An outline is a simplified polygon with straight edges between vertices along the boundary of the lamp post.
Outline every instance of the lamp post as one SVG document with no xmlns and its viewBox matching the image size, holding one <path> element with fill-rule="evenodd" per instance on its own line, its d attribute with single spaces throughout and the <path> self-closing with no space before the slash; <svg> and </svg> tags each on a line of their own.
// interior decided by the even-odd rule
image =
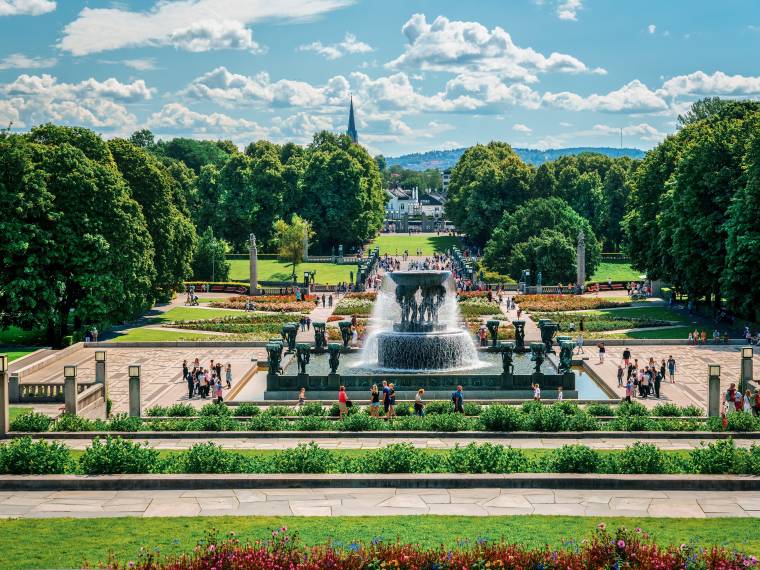
<svg viewBox="0 0 760 570">
<path fill-rule="evenodd" d="M 129 413 L 130 417 L 140 417 L 141 413 L 140 379 L 141 375 L 141 366 L 136 364 L 128 366 L 129 386 Z"/>
<path fill-rule="evenodd" d="M 748 388 L 749 382 L 753 381 L 753 349 L 750 345 L 741 349 L 741 364 L 740 385 L 742 396 Z"/>
<path fill-rule="evenodd" d="M 0 354 L 0 436 L 3 436 L 7 434 L 9 430 L 9 397 L 8 374 L 8 357 L 4 354 Z"/>
<path fill-rule="evenodd" d="M 106 351 L 99 350 L 95 352 L 95 383 L 106 384 Z"/>
<path fill-rule="evenodd" d="M 716 417 L 720 416 L 721 393 L 720 386 L 720 365 L 714 364 L 709 364 L 708 369 L 709 376 L 708 383 L 708 417 Z"/>
<path fill-rule="evenodd" d="M 65 411 L 67 414 L 76 415 L 77 411 L 77 365 L 64 365 L 64 393 Z"/>
</svg>

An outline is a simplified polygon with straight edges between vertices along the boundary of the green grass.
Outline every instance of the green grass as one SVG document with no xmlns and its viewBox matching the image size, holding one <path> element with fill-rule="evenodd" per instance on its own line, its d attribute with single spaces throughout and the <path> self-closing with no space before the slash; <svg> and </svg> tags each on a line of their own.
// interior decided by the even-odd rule
<svg viewBox="0 0 760 570">
<path fill-rule="evenodd" d="M 418 248 L 422 249 L 422 255 L 429 256 L 437 252 L 441 253 L 454 246 L 462 247 L 460 238 L 449 236 L 437 236 L 434 234 L 414 234 L 410 235 L 386 234 L 381 234 L 371 243 L 370 248 L 378 245 L 380 255 L 387 253 L 390 255 L 401 255 L 404 250 L 408 250 L 411 255 L 415 255 Z"/>
<path fill-rule="evenodd" d="M 330 541 L 346 545 L 356 541 L 368 542 L 375 538 L 419 544 L 425 547 L 454 546 L 458 538 L 473 540 L 480 537 L 539 547 L 546 544 L 561 548 L 564 542 L 586 538 L 601 521 L 611 528 L 625 526 L 629 528 L 640 527 L 651 534 L 661 544 L 681 544 L 696 540 L 705 545 L 718 544 L 756 555 L 760 552 L 760 536 L 757 532 L 757 520 L 752 518 L 682 519 L 520 516 L 457 517 L 447 516 L 351 517 L 215 517 L 65 519 L 20 519 L 0 521 L 0 550 L 3 554 L 3 569 L 80 568 L 85 560 L 96 567 L 99 560 L 105 562 L 109 552 L 122 561 L 136 560 L 142 546 L 152 552 L 156 547 L 164 554 L 187 552 L 213 528 L 220 537 L 232 532 L 244 542 L 270 538 L 273 529 L 285 526 L 291 533 L 296 532 L 304 543 L 311 545 Z"/>
<path fill-rule="evenodd" d="M 672 328 L 638 331 L 625 333 L 603 334 L 605 333 L 593 334 L 594 338 L 621 338 L 644 339 L 681 339 L 686 340 L 689 332 L 694 331 L 693 327 L 680 326 Z M 711 331 L 708 331 L 708 335 L 711 340 Z"/>
<path fill-rule="evenodd" d="M 609 261 L 600 263 L 596 271 L 587 282 L 606 282 L 609 278 L 613 281 L 624 281 L 639 280 L 641 273 L 631 267 L 628 262 L 612 261 Z"/>
<path fill-rule="evenodd" d="M 225 338 L 218 335 L 209 335 L 201 333 L 185 332 L 181 332 L 166 330 L 153 329 L 142 327 L 129 330 L 123 333 L 117 332 L 115 337 L 110 342 L 144 342 L 167 341 L 192 340 L 219 340 Z"/>
<path fill-rule="evenodd" d="M 45 338 L 44 331 L 36 330 L 29 331 L 13 326 L 11 326 L 5 329 L 0 329 L 0 345 L 6 344 L 11 345 L 26 345 L 31 346 L 44 344 Z"/>
<path fill-rule="evenodd" d="M 303 280 L 304 271 L 316 271 L 315 279 L 318 284 L 336 284 L 340 282 L 349 282 L 351 271 L 356 275 L 357 266 L 352 264 L 348 265 L 340 265 L 329 263 L 301 263 L 296 268 L 296 274 L 299 281 Z M 270 259 L 258 260 L 258 280 L 263 281 L 291 281 L 291 264 L 277 260 Z M 250 273 L 249 260 L 231 259 L 230 264 L 230 279 L 248 281 Z"/>
<path fill-rule="evenodd" d="M 33 407 L 11 406 L 9 408 L 9 422 L 13 422 L 16 418 L 23 414 L 27 413 L 33 410 Z"/>
<path fill-rule="evenodd" d="M 0 349 L 0 354 L 5 354 L 8 356 L 9 362 L 13 361 L 26 355 L 36 351 L 38 348 L 33 348 L 28 350 L 23 350 L 5 351 L 5 353 L 3 349 Z"/>
<path fill-rule="evenodd" d="M 180 307 L 176 307 L 152 318 L 154 322 L 163 324 L 174 321 L 191 321 L 196 320 L 211 319 L 228 316 L 237 316 L 245 314 L 238 310 L 206 308 Z"/>
<path fill-rule="evenodd" d="M 681 313 L 663 306 L 636 307 L 613 309 L 604 309 L 589 311 L 585 311 L 580 314 L 598 316 L 604 316 L 624 318 L 634 318 L 660 320 L 665 320 L 683 323 L 689 322 L 689 319 Z"/>
</svg>

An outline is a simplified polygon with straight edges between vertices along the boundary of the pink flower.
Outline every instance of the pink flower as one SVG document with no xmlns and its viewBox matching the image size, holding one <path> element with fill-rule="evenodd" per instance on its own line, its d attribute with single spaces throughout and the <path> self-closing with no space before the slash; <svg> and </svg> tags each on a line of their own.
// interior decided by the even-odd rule
<svg viewBox="0 0 760 570">
<path fill-rule="evenodd" d="M 617 543 L 618 548 L 622 549 L 625 548 L 625 541 L 621 539 L 620 538 Z"/>
<path fill-rule="evenodd" d="M 604 523 L 600 523 L 597 528 L 600 530 L 605 530 L 606 528 L 606 524 Z"/>
</svg>

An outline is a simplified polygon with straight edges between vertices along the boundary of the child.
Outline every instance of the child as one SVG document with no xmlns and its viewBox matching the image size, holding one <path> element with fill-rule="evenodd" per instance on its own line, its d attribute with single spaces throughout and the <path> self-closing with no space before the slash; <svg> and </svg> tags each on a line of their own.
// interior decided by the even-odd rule
<svg viewBox="0 0 760 570">
<path fill-rule="evenodd" d="M 303 406 L 305 403 L 305 389 L 306 388 L 302 387 L 299 392 L 298 403 L 299 406 Z"/>
<path fill-rule="evenodd" d="M 216 380 L 214 387 L 215 389 L 216 403 L 220 404 L 223 402 L 222 391 L 222 384 L 221 379 L 217 377 Z"/>
<path fill-rule="evenodd" d="M 564 399 L 563 392 L 563 388 L 562 386 L 558 386 L 557 391 L 557 401 L 563 401 Z"/>
<path fill-rule="evenodd" d="M 533 397 L 534 401 L 540 401 L 541 399 L 541 392 L 540 387 L 538 383 L 534 383 L 536 384 L 532 384 L 533 392 L 534 392 Z"/>
</svg>

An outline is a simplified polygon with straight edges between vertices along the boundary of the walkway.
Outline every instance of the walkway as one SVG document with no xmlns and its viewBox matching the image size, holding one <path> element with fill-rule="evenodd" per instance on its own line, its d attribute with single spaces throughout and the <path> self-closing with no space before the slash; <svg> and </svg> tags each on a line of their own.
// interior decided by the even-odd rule
<svg viewBox="0 0 760 570">
<path fill-rule="evenodd" d="M 354 516 L 427 515 L 483 516 L 490 515 L 535 515 L 673 517 L 697 518 L 716 517 L 760 517 L 760 492 L 606 491 L 523 489 L 368 489 L 228 489 L 137 491 L 37 491 L 0 493 L 0 518 L 34 518 L 67 517 L 79 518 L 132 516 L 143 517 L 161 516 L 165 517 L 227 515 L 264 516 Z"/>
<path fill-rule="evenodd" d="M 312 323 L 317 322 L 323 322 L 327 323 L 328 319 L 333 313 L 337 304 L 344 296 L 344 294 L 338 293 L 325 293 L 326 300 L 332 294 L 333 301 L 331 306 L 322 307 L 321 300 L 321 294 L 314 293 L 320 297 L 320 304 L 313 309 L 309 315 Z M 314 334 L 314 328 L 310 326 L 309 330 L 301 331 L 299 326 L 296 340 L 299 342 L 305 342 L 314 343 L 315 339 Z"/>
<path fill-rule="evenodd" d="M 629 438 L 607 438 L 601 437 L 588 439 L 576 438 L 569 435 L 565 438 L 534 438 L 526 439 L 505 437 L 497 439 L 489 439 L 474 437 L 452 438 L 415 438 L 405 437 L 367 438 L 347 437 L 342 435 L 332 438 L 311 438 L 307 436 L 300 438 L 211 438 L 212 442 L 229 450 L 265 450 L 269 451 L 293 448 L 300 444 L 314 442 L 321 448 L 336 450 L 366 450 L 382 448 L 394 443 L 409 443 L 418 448 L 427 449 L 451 449 L 456 445 L 462 446 L 471 443 L 490 443 L 524 449 L 553 449 L 570 444 L 581 444 L 599 450 L 607 450 L 622 449 L 640 441 L 653 444 L 663 450 L 690 450 L 701 445 L 702 440 L 696 436 L 690 439 L 640 439 L 633 432 Z M 161 450 L 184 450 L 196 444 L 209 442 L 209 438 L 199 438 L 163 439 L 150 439 L 145 441 L 149 446 Z M 58 439 L 72 450 L 83 450 L 91 445 L 91 439 Z M 748 448 L 758 441 L 750 439 L 739 439 L 734 441 L 738 447 Z"/>
</svg>

